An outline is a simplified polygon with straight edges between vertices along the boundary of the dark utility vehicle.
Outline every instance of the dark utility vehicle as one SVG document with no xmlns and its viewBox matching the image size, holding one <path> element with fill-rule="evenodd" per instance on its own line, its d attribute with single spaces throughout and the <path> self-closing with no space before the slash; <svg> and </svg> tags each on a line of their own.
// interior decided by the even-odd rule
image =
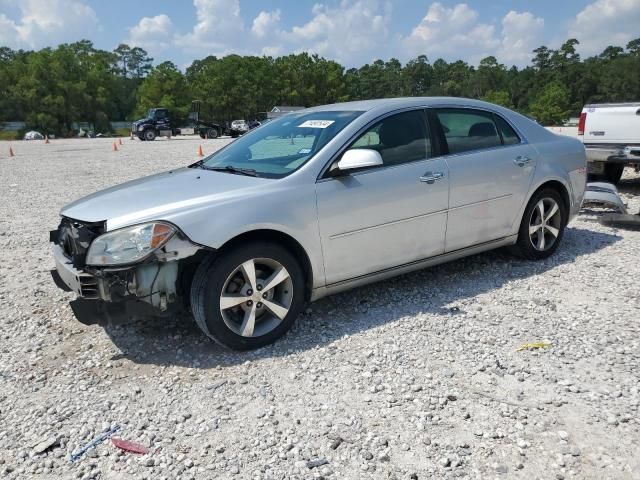
<svg viewBox="0 0 640 480">
<path fill-rule="evenodd" d="M 200 118 L 201 101 L 197 100 L 192 101 L 191 112 L 189 115 L 189 124 L 193 126 L 195 134 L 199 134 L 201 138 L 206 139 L 204 138 L 214 139 L 223 135 L 223 127 L 217 123 L 205 121 Z"/>
<path fill-rule="evenodd" d="M 175 131 L 172 127 L 168 109 L 164 108 L 153 108 L 148 110 L 146 117 L 132 123 L 132 134 L 137 136 L 140 140 L 153 141 L 158 136 L 170 136 L 180 133 Z"/>
<path fill-rule="evenodd" d="M 181 134 L 181 130 L 170 117 L 169 110 L 165 108 L 153 108 L 148 110 L 146 118 L 141 119 L 132 123 L 132 134 L 144 141 L 153 141 L 156 137 L 161 136 L 171 137 Z M 222 135 L 223 131 L 222 127 L 216 123 L 204 121 L 200 119 L 200 101 L 193 101 L 191 112 L 187 120 L 180 123 L 185 128 L 193 128 L 195 134 L 199 134 L 203 138 L 216 138 Z"/>
</svg>

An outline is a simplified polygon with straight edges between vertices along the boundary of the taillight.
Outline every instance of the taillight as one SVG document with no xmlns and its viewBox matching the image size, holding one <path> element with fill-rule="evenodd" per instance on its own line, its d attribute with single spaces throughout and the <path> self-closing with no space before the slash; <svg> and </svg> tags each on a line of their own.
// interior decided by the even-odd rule
<svg viewBox="0 0 640 480">
<path fill-rule="evenodd" d="M 578 127 L 578 135 L 584 135 L 585 127 L 586 122 L 587 112 L 580 113 L 580 117 Z"/>
</svg>

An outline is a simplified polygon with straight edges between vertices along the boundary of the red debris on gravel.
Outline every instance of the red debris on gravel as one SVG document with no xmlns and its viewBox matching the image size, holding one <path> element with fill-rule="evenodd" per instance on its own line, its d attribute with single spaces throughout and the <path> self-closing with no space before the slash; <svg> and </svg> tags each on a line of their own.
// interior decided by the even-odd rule
<svg viewBox="0 0 640 480">
<path fill-rule="evenodd" d="M 149 449 L 141 444 L 125 440 L 118 438 L 112 438 L 111 440 L 114 446 L 123 450 L 126 451 L 137 454 L 147 454 L 149 451 Z"/>
</svg>

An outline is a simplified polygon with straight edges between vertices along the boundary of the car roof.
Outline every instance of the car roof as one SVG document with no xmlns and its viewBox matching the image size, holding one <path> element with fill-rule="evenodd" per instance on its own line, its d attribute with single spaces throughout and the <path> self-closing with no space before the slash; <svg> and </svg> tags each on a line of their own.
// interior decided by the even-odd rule
<svg viewBox="0 0 640 480">
<path fill-rule="evenodd" d="M 470 106 L 482 108 L 489 108 L 493 110 L 500 107 L 490 103 L 474 99 L 454 97 L 402 97 L 398 98 L 390 98 L 338 103 L 309 108 L 307 112 L 316 111 L 367 111 L 379 109 L 392 109 L 419 106 L 458 106 L 462 107 L 466 106 Z"/>
</svg>

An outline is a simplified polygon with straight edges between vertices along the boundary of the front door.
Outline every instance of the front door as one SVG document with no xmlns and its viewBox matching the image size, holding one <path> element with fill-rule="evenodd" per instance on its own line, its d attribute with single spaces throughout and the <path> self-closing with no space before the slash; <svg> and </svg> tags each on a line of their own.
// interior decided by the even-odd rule
<svg viewBox="0 0 640 480">
<path fill-rule="evenodd" d="M 514 130 L 502 117 L 486 111 L 462 108 L 456 109 L 436 109 L 449 150 L 449 155 L 445 157 L 449 168 L 450 183 L 449 211 L 446 238 L 446 251 L 448 252 L 509 236 L 528 192 L 535 168 L 537 153 L 531 146 L 523 142 Z"/>
<path fill-rule="evenodd" d="M 424 111 L 416 110 L 392 115 L 378 122 L 355 141 L 349 148 L 369 148 L 377 150 L 383 158 L 383 166 L 353 172 L 346 176 L 320 179 L 316 185 L 319 224 L 325 265 L 326 281 L 328 285 L 409 263 L 443 253 L 449 192 L 447 164 L 442 158 L 431 158 L 431 143 Z"/>
</svg>

